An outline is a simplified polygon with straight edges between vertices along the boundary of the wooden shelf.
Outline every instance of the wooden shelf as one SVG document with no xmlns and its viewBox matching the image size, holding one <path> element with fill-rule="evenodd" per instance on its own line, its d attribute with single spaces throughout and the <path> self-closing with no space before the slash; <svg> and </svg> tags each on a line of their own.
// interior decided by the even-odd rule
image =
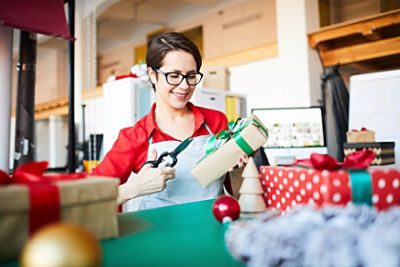
<svg viewBox="0 0 400 267">
<path fill-rule="evenodd" d="M 64 98 L 63 98 L 47 102 L 41 104 L 35 105 L 35 120 L 41 120 L 49 118 L 52 115 L 63 116 L 68 114 L 68 98 L 66 97 Z"/>
<path fill-rule="evenodd" d="M 319 49 L 324 66 L 329 66 L 340 65 L 359 62 L 369 61 L 377 59 L 387 58 L 393 56 L 397 58 L 400 53 L 400 9 L 371 16 L 365 18 L 337 24 L 321 28 L 320 30 L 308 34 L 309 43 L 310 47 Z"/>
<path fill-rule="evenodd" d="M 65 97 L 38 104 L 36 104 L 34 109 L 35 111 L 35 120 L 41 120 L 48 119 L 51 115 L 60 116 L 68 116 L 68 99 L 69 98 Z M 99 97 L 103 96 L 102 86 L 98 86 L 95 90 L 85 90 L 82 94 L 82 100 L 87 100 L 92 98 Z M 15 115 L 15 110 L 13 110 L 11 116 L 14 117 Z"/>
</svg>

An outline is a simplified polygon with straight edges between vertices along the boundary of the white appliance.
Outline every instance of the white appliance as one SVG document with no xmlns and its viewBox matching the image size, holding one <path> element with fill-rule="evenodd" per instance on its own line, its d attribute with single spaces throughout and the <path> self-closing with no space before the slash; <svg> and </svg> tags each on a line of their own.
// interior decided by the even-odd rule
<svg viewBox="0 0 400 267">
<path fill-rule="evenodd" d="M 375 137 L 377 142 L 390 141 L 395 141 L 395 166 L 400 168 L 400 70 L 387 71 L 365 74 L 351 76 L 350 81 L 349 123 L 349 130 L 354 129 L 360 129 L 364 127 L 375 131 Z"/>
<path fill-rule="evenodd" d="M 143 82 L 136 78 L 126 78 L 114 81 L 103 84 L 104 110 L 104 122 L 105 126 L 103 132 L 104 135 L 103 140 L 103 147 L 104 155 L 109 151 L 116 140 L 121 129 L 132 126 L 141 118 L 148 113 L 154 100 L 154 94 L 150 83 Z"/>
</svg>

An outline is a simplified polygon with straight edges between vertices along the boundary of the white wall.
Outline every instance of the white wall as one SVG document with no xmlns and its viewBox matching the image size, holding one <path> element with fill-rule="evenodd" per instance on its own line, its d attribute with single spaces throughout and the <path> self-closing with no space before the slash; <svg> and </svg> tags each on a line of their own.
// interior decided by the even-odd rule
<svg viewBox="0 0 400 267">
<path fill-rule="evenodd" d="M 232 91 L 247 95 L 248 104 L 247 102 L 248 114 L 252 108 L 282 107 L 295 106 L 303 106 L 318 105 L 317 101 L 320 97 L 319 80 L 319 76 L 322 70 L 318 60 L 317 53 L 308 47 L 307 32 L 319 29 L 318 0 L 276 0 L 276 4 L 278 43 L 278 57 L 233 67 L 230 68 L 231 75 L 230 82 Z"/>
</svg>

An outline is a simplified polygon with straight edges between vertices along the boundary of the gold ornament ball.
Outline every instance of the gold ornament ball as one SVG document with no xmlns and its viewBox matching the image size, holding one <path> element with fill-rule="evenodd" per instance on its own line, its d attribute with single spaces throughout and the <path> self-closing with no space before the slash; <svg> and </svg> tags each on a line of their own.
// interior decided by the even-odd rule
<svg viewBox="0 0 400 267">
<path fill-rule="evenodd" d="M 45 227 L 38 231 L 26 244 L 21 255 L 21 266 L 96 266 L 100 266 L 101 262 L 101 251 L 98 242 L 93 234 L 81 227 L 76 225 L 65 223 L 56 223 Z"/>
</svg>

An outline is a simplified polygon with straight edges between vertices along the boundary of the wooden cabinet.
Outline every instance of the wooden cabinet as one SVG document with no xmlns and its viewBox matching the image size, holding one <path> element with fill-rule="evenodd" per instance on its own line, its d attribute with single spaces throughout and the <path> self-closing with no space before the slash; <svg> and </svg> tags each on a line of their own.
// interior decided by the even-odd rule
<svg viewBox="0 0 400 267">
<path fill-rule="evenodd" d="M 241 51 L 277 41 L 275 2 L 274 0 L 248 0 L 222 10 L 208 16 L 203 25 L 204 43 L 204 58 L 207 59 Z"/>
</svg>

